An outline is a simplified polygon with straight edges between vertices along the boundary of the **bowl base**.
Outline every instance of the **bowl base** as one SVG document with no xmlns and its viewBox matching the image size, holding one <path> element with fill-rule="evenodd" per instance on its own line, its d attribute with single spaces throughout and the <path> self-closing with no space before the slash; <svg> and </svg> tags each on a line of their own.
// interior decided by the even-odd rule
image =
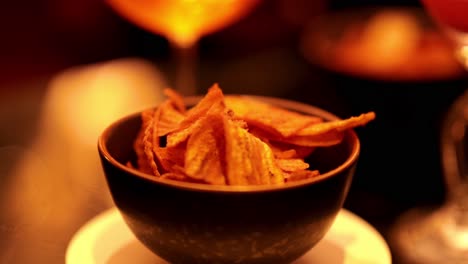
<svg viewBox="0 0 468 264">
<path fill-rule="evenodd" d="M 98 215 L 83 226 L 74 236 L 68 245 L 66 256 L 66 264 L 121 264 L 128 263 L 151 264 L 168 264 L 163 260 L 154 254 L 140 243 L 126 225 L 117 209 L 113 208 Z M 342 209 L 329 231 L 325 236 L 315 247 L 292 264 L 322 263 L 333 264 L 362 264 L 366 263 L 385 264 L 391 264 L 391 256 L 388 245 L 380 234 L 369 224 L 364 220 L 346 209 Z"/>
</svg>

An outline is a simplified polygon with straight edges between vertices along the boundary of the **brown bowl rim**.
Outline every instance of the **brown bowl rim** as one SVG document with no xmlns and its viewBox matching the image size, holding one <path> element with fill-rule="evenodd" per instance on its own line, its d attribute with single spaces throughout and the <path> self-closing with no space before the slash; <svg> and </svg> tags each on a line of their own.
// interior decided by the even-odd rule
<svg viewBox="0 0 468 264">
<path fill-rule="evenodd" d="M 150 181 L 155 184 L 160 184 L 176 188 L 197 191 L 219 192 L 232 193 L 247 193 L 264 192 L 285 190 L 310 185 L 319 182 L 337 175 L 344 171 L 356 163 L 360 153 L 360 141 L 356 133 L 353 129 L 346 131 L 355 143 L 349 157 L 341 164 L 337 167 L 318 176 L 310 179 L 294 181 L 282 184 L 268 185 L 233 186 L 225 185 L 213 185 L 201 183 L 193 183 L 167 179 L 161 179 L 129 167 L 119 162 L 111 156 L 105 144 L 114 128 L 120 124 L 141 114 L 141 110 L 132 114 L 127 115 L 115 121 L 105 128 L 98 138 L 98 151 L 109 163 L 118 168 L 144 180 Z M 265 96 L 251 95 L 245 95 L 235 95 L 259 100 L 297 111 L 301 111 L 300 108 L 306 108 L 315 112 L 318 116 L 323 117 L 328 120 L 339 120 L 340 118 L 333 114 L 321 108 L 296 101 Z M 202 97 L 198 96 L 191 96 L 184 98 L 187 105 L 193 105 Z"/>
</svg>

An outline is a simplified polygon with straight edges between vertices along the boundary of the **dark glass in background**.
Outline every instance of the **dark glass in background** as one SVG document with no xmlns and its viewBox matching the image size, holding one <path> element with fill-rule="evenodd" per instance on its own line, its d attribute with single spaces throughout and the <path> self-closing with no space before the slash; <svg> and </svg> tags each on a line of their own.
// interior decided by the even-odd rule
<svg viewBox="0 0 468 264">
<path fill-rule="evenodd" d="M 385 236 L 388 228 L 397 216 L 408 209 L 420 205 L 437 205 L 443 201 L 445 194 L 445 184 L 442 176 L 440 146 L 440 125 L 450 104 L 468 87 L 466 76 L 462 73 L 446 79 L 436 80 L 421 79 L 409 80 L 393 80 L 382 78 L 372 78 L 329 70 L 330 65 L 323 66 L 319 60 L 311 63 L 309 72 L 314 72 L 315 83 L 308 79 L 309 83 L 304 83 L 297 89 L 292 90 L 289 96 L 293 98 L 301 98 L 305 101 L 329 109 L 341 116 L 357 115 L 367 111 L 375 111 L 377 115 L 376 120 L 364 128 L 357 128 L 363 147 L 361 156 L 351 192 L 345 207 L 357 213 L 376 226 Z M 375 7 L 375 13 L 385 7 L 403 7 L 397 4 L 381 6 L 370 5 L 352 6 L 335 5 L 336 10 L 345 11 L 338 14 L 360 19 L 365 14 L 369 14 L 367 7 Z M 344 17 L 337 16 L 328 22 L 333 24 L 330 34 L 322 25 L 310 26 L 330 39 L 340 39 L 334 35 L 342 33 L 352 20 Z M 420 7 L 413 3 L 404 7 Z"/>
</svg>

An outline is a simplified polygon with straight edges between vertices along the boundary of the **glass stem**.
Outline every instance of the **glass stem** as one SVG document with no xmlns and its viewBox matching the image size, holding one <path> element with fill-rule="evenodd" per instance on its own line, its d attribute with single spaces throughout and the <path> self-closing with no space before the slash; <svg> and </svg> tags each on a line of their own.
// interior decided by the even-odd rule
<svg viewBox="0 0 468 264">
<path fill-rule="evenodd" d="M 181 46 L 174 42 L 170 42 L 173 56 L 174 54 L 176 66 L 175 73 L 174 89 L 181 93 L 184 97 L 185 96 L 197 95 L 196 80 L 195 72 L 197 61 L 197 45 L 195 44 L 185 47 L 186 46 Z"/>
</svg>

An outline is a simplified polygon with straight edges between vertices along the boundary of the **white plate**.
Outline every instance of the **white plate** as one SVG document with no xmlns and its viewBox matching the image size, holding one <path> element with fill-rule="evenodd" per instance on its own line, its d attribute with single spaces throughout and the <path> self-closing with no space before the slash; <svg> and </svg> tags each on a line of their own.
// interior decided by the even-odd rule
<svg viewBox="0 0 468 264">
<path fill-rule="evenodd" d="M 122 264 L 126 263 L 153 264 L 162 264 L 167 263 L 158 257 L 138 242 L 123 220 L 120 214 L 115 207 L 98 215 L 80 228 L 71 240 L 66 253 L 66 264 Z M 311 250 L 293 264 L 323 263 L 332 264 L 391 264 L 391 256 L 389 248 L 382 236 L 369 224 L 361 218 L 343 208 L 340 212 L 331 228 L 324 238 Z"/>
</svg>

